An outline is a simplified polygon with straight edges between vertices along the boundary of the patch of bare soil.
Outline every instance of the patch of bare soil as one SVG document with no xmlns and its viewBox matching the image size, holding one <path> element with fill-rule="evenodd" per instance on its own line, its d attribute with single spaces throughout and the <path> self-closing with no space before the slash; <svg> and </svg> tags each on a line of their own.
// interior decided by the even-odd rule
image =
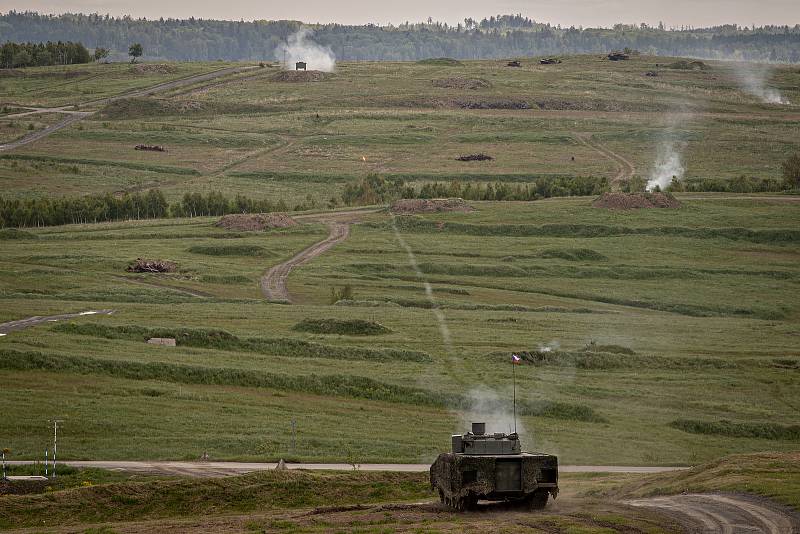
<svg viewBox="0 0 800 534">
<path fill-rule="evenodd" d="M 395 202 L 391 207 L 391 212 L 395 214 L 436 213 L 434 212 L 471 212 L 475 209 L 460 198 L 451 198 L 449 199 L 402 199 Z"/>
<path fill-rule="evenodd" d="M 316 82 L 323 81 L 327 78 L 327 74 L 321 71 L 314 70 L 304 71 L 290 71 L 281 71 L 270 78 L 274 81 L 279 82 L 299 83 L 306 82 Z"/>
<path fill-rule="evenodd" d="M 125 271 L 140 273 L 169 273 L 177 271 L 177 264 L 168 260 L 136 258 L 138 259 L 127 267 Z"/>
<path fill-rule="evenodd" d="M 138 64 L 131 66 L 130 71 L 136 74 L 171 74 L 177 72 L 177 67 L 166 64 Z"/>
<path fill-rule="evenodd" d="M 478 78 L 452 77 L 448 78 L 434 79 L 431 84 L 435 87 L 474 90 L 483 89 L 491 87 L 491 83 L 486 80 Z"/>
<path fill-rule="evenodd" d="M 596 208 L 615 209 L 637 209 L 660 208 L 676 209 L 681 207 L 680 202 L 672 195 L 668 193 L 613 193 L 607 192 L 593 202 L 592 206 Z"/>
<path fill-rule="evenodd" d="M 229 230 L 244 231 L 261 231 L 272 228 L 282 228 L 294 226 L 298 223 L 289 216 L 283 213 L 270 213 L 268 214 L 233 214 L 223 216 L 215 225 Z"/>
</svg>

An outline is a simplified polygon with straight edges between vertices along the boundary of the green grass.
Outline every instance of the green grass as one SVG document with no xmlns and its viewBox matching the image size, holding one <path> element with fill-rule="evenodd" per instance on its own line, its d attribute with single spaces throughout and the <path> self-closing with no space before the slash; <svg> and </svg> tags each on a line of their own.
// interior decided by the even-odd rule
<svg viewBox="0 0 800 534">
<path fill-rule="evenodd" d="M 772 440 L 781 440 L 800 441 L 800 425 L 787 426 L 768 422 L 760 423 L 739 423 L 726 420 L 714 421 L 704 421 L 679 419 L 670 424 L 675 428 L 689 433 L 715 435 L 738 438 L 758 438 Z"/>
</svg>

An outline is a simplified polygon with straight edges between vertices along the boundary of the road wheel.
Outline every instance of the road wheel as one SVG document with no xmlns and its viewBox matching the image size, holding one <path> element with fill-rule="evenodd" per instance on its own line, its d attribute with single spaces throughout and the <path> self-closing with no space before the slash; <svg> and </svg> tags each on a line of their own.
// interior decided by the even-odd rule
<svg viewBox="0 0 800 534">
<path fill-rule="evenodd" d="M 539 510 L 544 509 L 548 501 L 549 493 L 547 490 L 538 490 L 526 497 L 526 502 L 528 506 L 531 510 Z"/>
</svg>

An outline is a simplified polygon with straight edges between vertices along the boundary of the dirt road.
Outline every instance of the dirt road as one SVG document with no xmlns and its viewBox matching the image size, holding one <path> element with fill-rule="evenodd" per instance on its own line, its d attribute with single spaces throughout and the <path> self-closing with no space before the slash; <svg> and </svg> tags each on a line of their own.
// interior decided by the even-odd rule
<svg viewBox="0 0 800 534">
<path fill-rule="evenodd" d="M 261 280 L 262 293 L 269 301 L 291 301 L 286 284 L 288 276 L 292 269 L 309 261 L 318 256 L 338 243 L 346 239 L 349 234 L 349 223 L 331 222 L 327 224 L 331 233 L 327 238 L 305 249 L 287 261 L 273 267 L 267 271 Z"/>
<path fill-rule="evenodd" d="M 79 468 L 96 468 L 140 473 L 163 474 L 197 477 L 215 477 L 239 475 L 259 471 L 276 469 L 277 463 L 235 462 L 217 462 L 155 461 L 151 462 L 141 461 L 66 461 L 61 464 Z M 667 472 L 687 469 L 689 468 L 677 467 L 596 466 L 563 465 L 558 468 L 563 473 L 618 473 L 645 474 Z M 421 472 L 427 472 L 431 464 L 359 464 L 358 469 L 364 471 Z M 353 471 L 352 464 L 287 463 L 287 468 L 292 469 Z M 28 465 L 32 463 L 27 461 L 12 461 L 9 465 Z"/>
<path fill-rule="evenodd" d="M 612 151 L 592 138 L 591 135 L 578 133 L 574 133 L 573 136 L 578 142 L 593 149 L 597 152 L 617 165 L 618 169 L 618 173 L 612 178 L 610 183 L 612 190 L 619 190 L 622 182 L 630 180 L 633 176 L 635 172 L 635 166 L 628 160 L 622 156 Z"/>
<path fill-rule="evenodd" d="M 79 107 L 94 106 L 101 106 L 122 99 L 134 97 L 147 96 L 160 92 L 186 85 L 194 84 L 253 69 L 258 67 L 232 67 L 218 70 L 208 73 L 157 84 L 149 87 L 128 92 L 117 95 L 80 104 Z M 66 110 L 69 106 L 62 106 L 53 108 L 35 108 L 32 113 L 23 113 L 28 116 L 38 113 L 67 113 L 68 117 L 41 130 L 32 133 L 10 143 L 0 145 L 0 152 L 9 151 L 34 142 L 70 125 L 97 113 L 97 111 L 80 111 Z"/>
<path fill-rule="evenodd" d="M 115 311 L 111 309 L 106 309 L 102 310 L 91 310 L 77 313 L 56 315 L 52 316 L 35 316 L 23 319 L 0 324 L 0 335 L 4 336 L 13 331 L 25 329 L 30 327 L 49 322 L 56 322 L 89 315 L 111 315 Z"/>
<path fill-rule="evenodd" d="M 292 301 L 286 285 L 288 276 L 292 269 L 309 261 L 323 253 L 348 237 L 350 229 L 350 223 L 358 222 L 362 215 L 377 212 L 379 208 L 367 208 L 334 212 L 306 214 L 294 216 L 294 219 L 308 223 L 319 222 L 326 223 L 330 232 L 327 238 L 303 250 L 285 262 L 274 266 L 265 273 L 261 280 L 262 293 L 269 301 Z"/>
<path fill-rule="evenodd" d="M 625 503 L 635 507 L 655 509 L 673 518 L 683 525 L 687 532 L 735 534 L 746 533 L 787 534 L 800 532 L 800 517 L 791 511 L 764 499 L 744 495 L 728 494 L 684 494 L 678 495 L 628 501 Z"/>
</svg>

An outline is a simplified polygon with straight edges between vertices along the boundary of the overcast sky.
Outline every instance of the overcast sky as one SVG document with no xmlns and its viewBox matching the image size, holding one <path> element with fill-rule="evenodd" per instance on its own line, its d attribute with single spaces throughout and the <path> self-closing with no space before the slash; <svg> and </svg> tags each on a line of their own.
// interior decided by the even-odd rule
<svg viewBox="0 0 800 534">
<path fill-rule="evenodd" d="M 329 0 L 232 0 L 209 2 L 192 0 L 15 0 L 0 0 L 0 11 L 37 11 L 44 13 L 81 12 L 153 18 L 165 17 L 182 18 L 194 17 L 236 20 L 273 19 L 293 19 L 308 22 L 336 22 L 348 24 L 376 23 L 380 24 L 422 21 L 429 17 L 449 23 L 457 23 L 468 17 L 479 19 L 496 13 L 520 13 L 535 20 L 568 26 L 609 26 L 617 22 L 631 23 L 644 22 L 655 25 L 661 20 L 668 26 L 704 26 L 731 23 L 743 25 L 784 24 L 792 25 L 800 23 L 800 0 L 535 0 L 500 0 L 493 2 L 482 0 L 409 0 L 388 2 L 377 0 L 351 0 L 338 2 Z"/>
</svg>

